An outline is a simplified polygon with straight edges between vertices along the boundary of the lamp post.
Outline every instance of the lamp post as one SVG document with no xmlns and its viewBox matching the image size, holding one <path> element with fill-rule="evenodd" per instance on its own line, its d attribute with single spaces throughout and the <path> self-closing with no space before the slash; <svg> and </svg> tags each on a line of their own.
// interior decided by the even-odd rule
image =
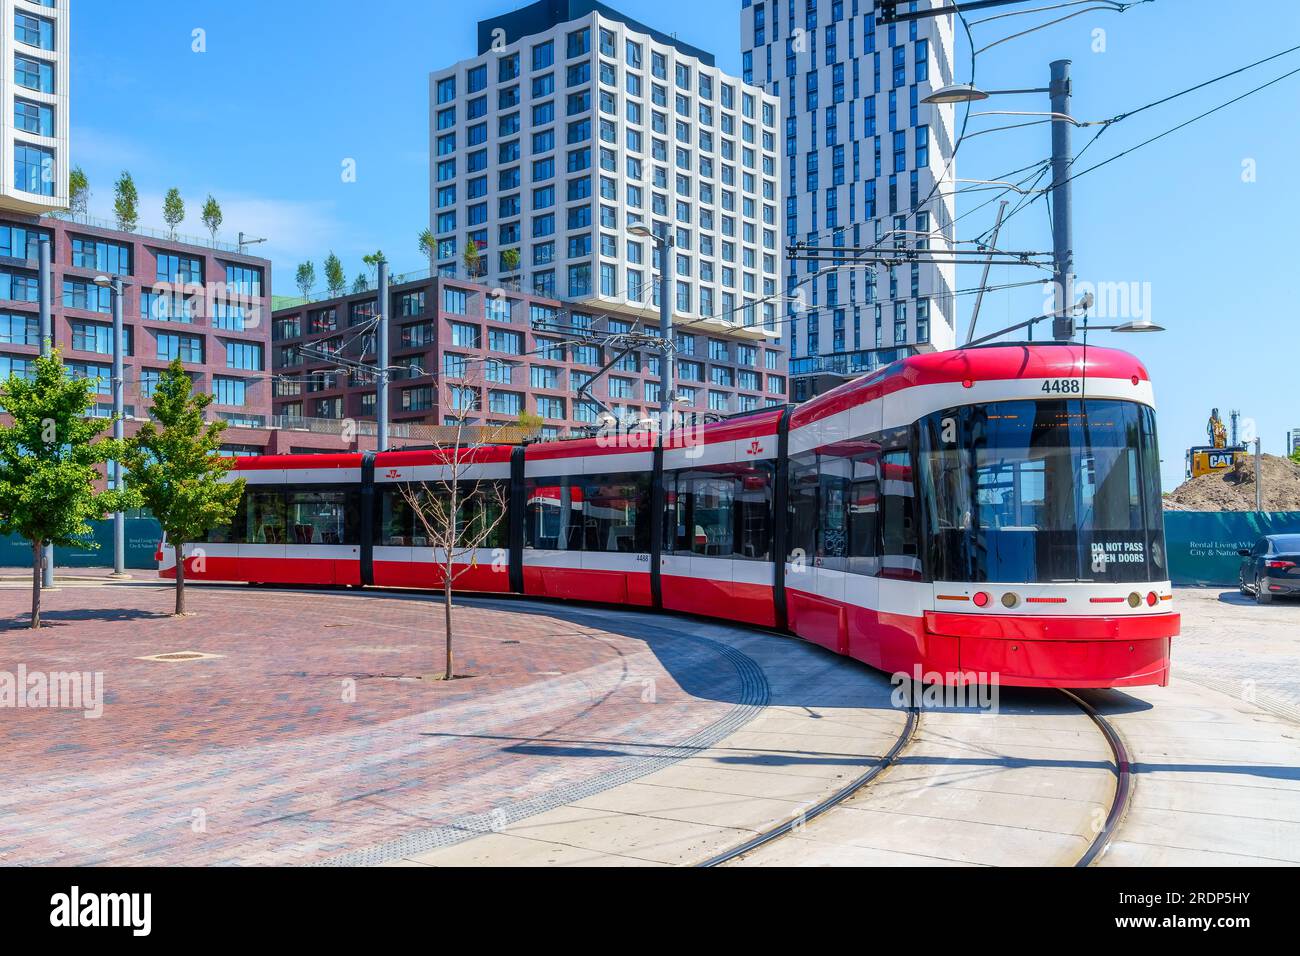
<svg viewBox="0 0 1300 956">
<path fill-rule="evenodd" d="M 39 239 L 38 254 L 38 288 L 39 310 L 39 351 L 42 356 L 50 355 L 53 345 L 52 318 L 52 268 L 51 241 L 47 235 L 42 234 Z M 42 568 L 42 588 L 54 588 L 54 552 L 52 544 L 46 544 L 43 549 Z"/>
<path fill-rule="evenodd" d="M 376 404 L 377 428 L 377 452 L 389 451 L 389 321 L 390 299 L 388 264 L 382 257 L 377 263 L 377 305 L 376 364 L 378 368 Z"/>
<path fill-rule="evenodd" d="M 643 224 L 631 225 L 628 231 L 631 236 L 651 239 L 656 245 L 660 254 L 660 332 L 663 345 L 663 357 L 661 361 L 660 428 L 662 435 L 671 430 L 674 413 L 674 354 L 672 305 L 670 297 L 675 294 L 675 239 L 670 233 L 661 238 Z"/>
<path fill-rule="evenodd" d="M 1076 327 L 1069 303 L 1073 300 L 1072 197 L 1069 169 L 1073 159 L 1072 144 L 1072 127 L 1084 125 L 1070 116 L 1072 90 L 1069 60 L 1055 60 L 1050 65 L 1050 86 L 1043 88 L 984 91 L 969 84 L 957 84 L 940 88 L 924 98 L 922 102 L 933 105 L 977 102 L 987 99 L 992 95 L 1050 94 L 1050 112 L 1045 114 L 1016 113 L 1002 115 L 1042 115 L 1050 118 L 1052 130 L 1052 160 L 1053 287 L 1054 291 L 1053 336 L 1057 341 L 1073 341 Z"/>
<path fill-rule="evenodd" d="M 123 402 L 123 363 L 122 359 L 123 331 L 122 299 L 124 286 L 121 278 L 117 276 L 98 275 L 94 280 L 97 285 L 110 289 L 113 341 L 112 354 L 111 392 L 113 415 L 113 438 L 119 440 L 124 439 Z M 114 529 L 114 568 L 112 576 L 118 578 L 130 577 L 125 573 L 124 564 L 125 537 L 124 532 L 124 514 L 119 511 L 113 514 Z M 109 463 L 109 475 L 111 487 L 120 491 L 122 486 L 121 461 L 114 460 Z"/>
</svg>

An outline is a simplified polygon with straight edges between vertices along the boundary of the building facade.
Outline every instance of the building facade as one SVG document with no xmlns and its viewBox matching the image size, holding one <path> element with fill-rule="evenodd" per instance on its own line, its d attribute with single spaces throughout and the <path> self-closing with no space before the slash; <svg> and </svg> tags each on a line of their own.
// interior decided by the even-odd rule
<svg viewBox="0 0 1300 956">
<path fill-rule="evenodd" d="M 427 443 L 425 426 L 450 424 L 515 425 L 535 415 L 542 438 L 556 438 L 595 426 L 603 410 L 629 422 L 652 417 L 659 407 L 660 352 L 652 346 L 633 349 L 581 396 L 578 390 L 622 349 L 607 343 L 632 329 L 634 319 L 570 307 L 553 298 L 426 274 L 406 282 L 399 276 L 390 288 L 390 413 L 394 446 Z M 303 352 L 303 345 L 374 365 L 377 292 L 372 290 L 275 311 L 272 322 L 275 421 L 298 436 L 280 439 L 299 451 L 337 447 L 337 441 L 310 437 L 342 434 L 344 421 L 374 423 L 377 385 L 372 374 L 341 372 L 339 363 Z M 786 403 L 785 354 L 778 344 L 692 330 L 677 333 L 678 388 L 685 413 L 723 415 Z"/>
<path fill-rule="evenodd" d="M 37 215 L 69 207 L 69 0 L 0 0 L 0 77 L 0 105 L 4 113 L 0 125 L 0 210 Z"/>
<path fill-rule="evenodd" d="M 780 335 L 780 301 L 760 301 L 778 295 L 783 256 L 779 220 L 778 99 L 719 70 L 710 55 L 590 0 L 545 0 L 479 24 L 479 55 L 431 74 L 431 218 L 437 271 L 445 277 L 473 278 L 493 286 L 512 278 L 539 295 L 650 322 L 658 320 L 660 242 L 628 234 L 629 226 L 642 224 L 673 245 L 675 276 L 669 293 L 676 323 L 699 334 L 724 333 L 757 338 Z"/>
<path fill-rule="evenodd" d="M 789 245 L 897 248 L 941 250 L 952 248 L 955 171 L 950 164 L 955 133 L 953 106 L 928 106 L 921 101 L 932 91 L 953 82 L 953 26 L 951 14 L 891 25 L 878 24 L 872 0 L 741 0 L 741 29 L 744 80 L 760 84 L 782 103 L 781 145 L 786 173 L 782 179 L 783 240 Z M 802 400 L 825 387 L 917 351 L 949 349 L 955 345 L 955 265 L 923 264 L 835 269 L 826 263 L 789 260 L 783 276 L 786 294 L 803 299 L 789 331 L 793 399 Z M 921 6 L 938 6 L 937 0 L 920 0 Z"/>
<path fill-rule="evenodd" d="M 124 397 L 128 434 L 145 416 L 160 372 L 176 357 L 181 357 L 198 388 L 216 396 L 210 411 L 233 425 L 225 437 L 232 452 L 265 449 L 272 403 L 269 376 L 270 261 L 226 249 L 145 235 L 59 218 L 0 214 L 0 380 L 14 373 L 30 376 L 39 348 L 38 244 L 42 235 L 51 241 L 53 344 L 72 373 L 97 380 L 97 414 L 111 414 L 111 369 L 113 346 L 110 290 L 95 283 L 97 275 L 119 276 L 123 279 Z"/>
</svg>

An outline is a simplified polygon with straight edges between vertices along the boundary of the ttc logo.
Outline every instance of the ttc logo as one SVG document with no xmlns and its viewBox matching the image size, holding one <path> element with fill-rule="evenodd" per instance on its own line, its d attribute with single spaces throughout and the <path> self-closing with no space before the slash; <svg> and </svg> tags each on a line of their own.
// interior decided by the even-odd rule
<svg viewBox="0 0 1300 956">
<path fill-rule="evenodd" d="M 759 440 L 753 440 L 746 453 L 749 455 L 757 455 L 762 453 L 763 449 Z"/>
<path fill-rule="evenodd" d="M 396 469 L 390 469 L 385 476 L 389 479 L 399 479 L 401 476 L 400 472 Z"/>
</svg>

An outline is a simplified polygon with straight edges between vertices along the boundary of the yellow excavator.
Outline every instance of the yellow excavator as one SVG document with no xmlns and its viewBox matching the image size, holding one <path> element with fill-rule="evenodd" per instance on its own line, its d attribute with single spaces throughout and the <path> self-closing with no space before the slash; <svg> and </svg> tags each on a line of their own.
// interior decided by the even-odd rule
<svg viewBox="0 0 1300 956">
<path fill-rule="evenodd" d="M 1228 439 L 1227 430 L 1221 418 L 1218 408 L 1213 408 L 1207 424 L 1207 436 L 1211 443 L 1206 446 L 1195 446 L 1189 449 L 1187 455 L 1187 478 L 1195 478 L 1207 474 L 1231 469 L 1240 461 L 1244 461 L 1245 449 L 1240 446 L 1228 447 Z"/>
</svg>

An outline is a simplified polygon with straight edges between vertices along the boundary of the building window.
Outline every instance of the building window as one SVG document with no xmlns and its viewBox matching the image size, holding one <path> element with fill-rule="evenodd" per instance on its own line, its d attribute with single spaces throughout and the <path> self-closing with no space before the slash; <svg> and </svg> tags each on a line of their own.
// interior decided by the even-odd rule
<svg viewBox="0 0 1300 956">
<path fill-rule="evenodd" d="M 64 277 L 62 287 L 62 302 L 64 307 L 98 312 L 108 314 L 111 310 L 111 292 L 109 288 L 96 285 L 92 280 L 76 279 Z M 32 276 L 31 281 L 34 286 L 36 276 Z M 10 298 L 22 298 L 17 295 L 11 295 Z M 34 296 L 30 301 L 35 301 Z"/>
<path fill-rule="evenodd" d="M 263 365 L 262 345 L 254 343 L 234 342 L 226 342 L 225 347 L 227 368 L 262 371 Z"/>
<path fill-rule="evenodd" d="M 463 315 L 467 313 L 467 291 L 454 288 L 443 288 L 443 311 L 454 314 Z"/>
<path fill-rule="evenodd" d="M 172 361 L 179 357 L 183 362 L 194 364 L 203 364 L 203 342 L 202 337 L 172 333 L 162 333 L 157 336 L 157 356 L 160 360 Z"/>
<path fill-rule="evenodd" d="M 39 345 L 39 322 L 36 316 L 19 313 L 7 313 L 0 313 L 0 343 L 8 344 Z"/>
<path fill-rule="evenodd" d="M 91 352 L 107 355 L 112 355 L 112 326 L 108 324 L 74 321 L 71 324 L 73 350 Z M 133 355 L 131 332 L 131 327 L 123 328 L 123 355 Z"/>
<path fill-rule="evenodd" d="M 242 406 L 246 405 L 247 387 L 246 379 L 218 376 L 214 376 L 212 380 L 215 403 L 219 405 Z"/>
<path fill-rule="evenodd" d="M 54 151 L 48 148 L 17 142 L 14 147 L 14 184 L 16 189 L 39 195 L 54 196 Z"/>
<path fill-rule="evenodd" d="M 19 86 L 36 91 L 48 93 L 55 93 L 53 64 L 18 55 L 14 55 L 14 82 Z"/>
<path fill-rule="evenodd" d="M 51 106 L 30 101 L 15 97 L 14 104 L 14 118 L 15 128 L 38 135 L 48 137 L 54 136 L 53 110 Z"/>
<path fill-rule="evenodd" d="M 132 247 L 126 244 L 72 236 L 71 241 L 71 264 L 81 268 L 92 269 L 111 275 L 126 276 L 132 275 Z"/>
<path fill-rule="evenodd" d="M 225 264 L 225 271 L 227 290 L 244 296 L 261 298 L 262 294 L 262 271 L 259 267 L 231 264 Z"/>
<path fill-rule="evenodd" d="M 54 21 L 16 11 L 14 22 L 15 39 L 30 46 L 45 50 L 54 50 Z"/>
<path fill-rule="evenodd" d="M 203 284 L 203 270 L 201 261 L 196 257 L 158 252 L 156 256 L 157 263 L 156 278 L 159 282 Z"/>
</svg>

